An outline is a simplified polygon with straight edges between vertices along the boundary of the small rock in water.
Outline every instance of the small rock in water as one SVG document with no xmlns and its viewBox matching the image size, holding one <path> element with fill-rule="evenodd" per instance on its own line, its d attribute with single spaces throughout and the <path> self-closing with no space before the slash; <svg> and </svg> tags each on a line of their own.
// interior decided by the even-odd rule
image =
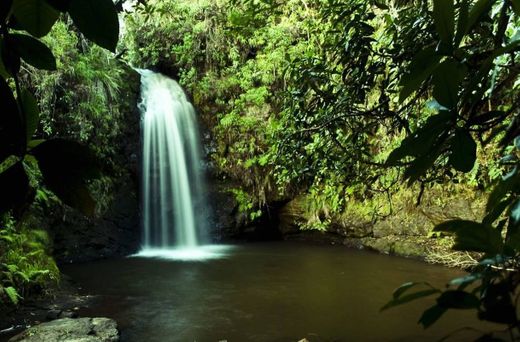
<svg viewBox="0 0 520 342">
<path fill-rule="evenodd" d="M 34 326 L 10 339 L 9 342 L 44 342 L 67 341 L 96 342 L 115 342 L 119 341 L 119 333 L 117 329 L 117 324 L 114 320 L 107 318 L 79 318 L 77 319 L 67 318 L 60 319 Z"/>
</svg>

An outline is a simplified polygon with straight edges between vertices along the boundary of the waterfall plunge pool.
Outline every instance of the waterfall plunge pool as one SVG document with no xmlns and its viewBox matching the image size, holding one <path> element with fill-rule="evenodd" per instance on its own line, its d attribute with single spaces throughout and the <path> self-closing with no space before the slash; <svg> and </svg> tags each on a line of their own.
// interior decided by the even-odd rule
<svg viewBox="0 0 520 342">
<path fill-rule="evenodd" d="M 335 341 L 435 341 L 456 329 L 469 326 L 487 331 L 494 328 L 477 321 L 475 312 L 462 310 L 449 312 L 435 325 L 425 331 L 416 323 L 424 310 L 433 304 L 434 298 L 428 298 L 379 313 L 380 308 L 389 300 L 394 289 L 405 281 L 426 281 L 441 287 L 450 279 L 460 275 L 461 271 L 425 264 L 419 261 L 336 247 L 281 242 L 239 245 L 227 250 L 224 257 L 201 262 L 177 261 L 154 258 L 128 258 L 95 262 L 77 265 L 64 265 L 62 271 L 81 287 L 81 293 L 95 296 L 92 304 L 80 312 L 86 316 L 107 316 L 117 320 L 122 334 L 122 341 L 185 341 L 190 342 L 219 341 L 238 342 L 255 341 L 279 342 L 296 341 L 306 337 L 310 342 Z M 461 341 L 474 340 L 479 335 L 468 331 L 447 341 Z"/>
<path fill-rule="evenodd" d="M 234 246 L 226 245 L 201 245 L 203 246 L 171 248 L 143 248 L 137 253 L 131 256 L 132 257 L 154 258 L 161 259 L 183 261 L 206 261 L 206 260 L 222 258 L 228 256 Z"/>
</svg>

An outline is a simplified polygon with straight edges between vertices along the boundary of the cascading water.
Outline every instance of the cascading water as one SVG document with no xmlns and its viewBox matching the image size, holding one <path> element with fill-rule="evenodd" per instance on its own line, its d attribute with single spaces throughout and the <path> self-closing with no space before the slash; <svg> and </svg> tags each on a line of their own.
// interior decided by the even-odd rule
<svg viewBox="0 0 520 342">
<path fill-rule="evenodd" d="M 139 106 L 142 118 L 143 159 L 142 166 L 143 247 L 138 256 L 154 256 L 181 259 L 198 259 L 215 252 L 215 246 L 204 248 L 208 211 L 204 196 L 205 186 L 201 164 L 199 134 L 194 108 L 188 100 L 182 88 L 173 80 L 163 75 L 147 70 L 139 70 L 141 77 L 141 95 L 142 101 Z"/>
</svg>

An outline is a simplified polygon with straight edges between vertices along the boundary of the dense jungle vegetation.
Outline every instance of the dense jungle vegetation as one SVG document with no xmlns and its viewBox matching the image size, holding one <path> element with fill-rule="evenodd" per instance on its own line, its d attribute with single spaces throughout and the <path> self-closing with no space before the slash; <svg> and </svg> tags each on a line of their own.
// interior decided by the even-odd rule
<svg viewBox="0 0 520 342">
<path fill-rule="evenodd" d="M 520 4 L 515 0 L 435 0 L 431 1 L 333 0 L 256 0 L 140 1 L 124 11 L 121 2 L 95 0 L 99 8 L 87 6 L 85 1 L 17 0 L 3 2 L 0 8 L 1 47 L 0 82 L 2 113 L 0 124 L 0 170 L 2 226 L 0 233 L 0 297 L 7 306 L 60 277 L 49 253 L 52 244 L 46 232 L 39 229 L 34 213 L 61 200 L 89 215 L 101 215 L 106 208 L 115 179 L 125 172 L 114 146 L 125 126 L 122 116 L 133 104 L 126 103 L 128 65 L 139 68 L 154 68 L 179 80 L 190 96 L 205 128 L 207 158 L 218 178 L 229 180 L 240 211 L 252 222 L 274 212 L 274 207 L 284 204 L 279 214 L 286 229 L 321 230 L 358 238 L 413 236 L 423 244 L 432 243 L 440 261 L 461 256 L 447 253 L 447 248 L 470 253 L 474 262 L 467 277 L 452 280 L 446 289 L 435 289 L 428 284 L 404 283 L 384 309 L 426 296 L 437 295 L 436 302 L 419 320 L 427 328 L 449 309 L 476 309 L 480 318 L 517 329 L 518 252 L 520 248 L 519 95 Z M 100 16 L 106 30 L 94 27 L 85 13 Z M 118 43 L 117 11 L 119 7 L 122 32 Z"/>
</svg>

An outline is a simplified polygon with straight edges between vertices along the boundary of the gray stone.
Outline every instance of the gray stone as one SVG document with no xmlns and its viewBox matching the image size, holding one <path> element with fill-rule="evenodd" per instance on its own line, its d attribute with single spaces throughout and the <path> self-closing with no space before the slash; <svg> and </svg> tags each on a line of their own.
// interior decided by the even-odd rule
<svg viewBox="0 0 520 342">
<path fill-rule="evenodd" d="M 80 318 L 76 319 L 68 318 L 63 318 L 31 327 L 22 333 L 10 339 L 9 342 L 53 342 L 57 341 L 72 342 L 114 342 L 119 341 L 119 333 L 117 329 L 117 325 L 114 320 L 107 318 Z"/>
</svg>

